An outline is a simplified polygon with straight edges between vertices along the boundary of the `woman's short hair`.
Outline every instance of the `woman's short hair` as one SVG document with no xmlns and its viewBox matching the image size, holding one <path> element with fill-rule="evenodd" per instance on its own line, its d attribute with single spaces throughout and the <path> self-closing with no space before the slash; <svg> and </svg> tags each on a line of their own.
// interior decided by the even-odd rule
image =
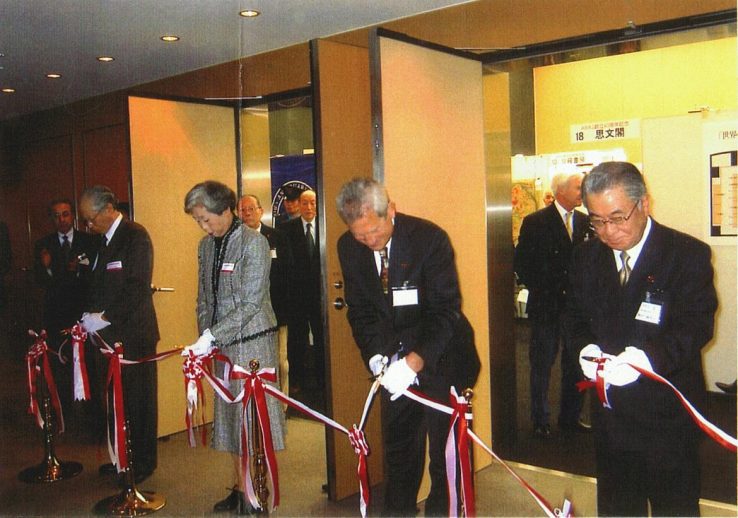
<svg viewBox="0 0 738 518">
<path fill-rule="evenodd" d="M 213 214 L 220 214 L 229 209 L 235 212 L 236 204 L 236 197 L 235 193 L 231 188 L 224 184 L 213 180 L 209 180 L 197 184 L 189 191 L 185 197 L 184 204 L 184 210 L 187 214 L 191 214 L 193 209 L 197 206 L 202 206 L 209 212 Z"/>
<path fill-rule="evenodd" d="M 338 213 L 342 220 L 348 225 L 364 216 L 368 210 L 373 210 L 379 217 L 383 218 L 387 216 L 389 201 L 388 193 L 382 184 L 371 178 L 354 178 L 343 185 L 336 199 L 336 204 Z"/>
</svg>

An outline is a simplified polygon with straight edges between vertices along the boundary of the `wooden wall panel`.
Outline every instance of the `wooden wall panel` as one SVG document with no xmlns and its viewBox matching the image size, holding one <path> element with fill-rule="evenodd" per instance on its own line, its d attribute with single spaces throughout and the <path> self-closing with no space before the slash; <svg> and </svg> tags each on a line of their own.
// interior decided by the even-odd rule
<svg viewBox="0 0 738 518">
<path fill-rule="evenodd" d="M 84 183 L 87 187 L 99 184 L 108 185 L 121 202 L 129 202 L 130 153 L 128 143 L 128 135 L 129 131 L 127 125 L 120 124 L 112 126 L 90 130 L 82 133 L 83 151 L 83 175 Z"/>
</svg>

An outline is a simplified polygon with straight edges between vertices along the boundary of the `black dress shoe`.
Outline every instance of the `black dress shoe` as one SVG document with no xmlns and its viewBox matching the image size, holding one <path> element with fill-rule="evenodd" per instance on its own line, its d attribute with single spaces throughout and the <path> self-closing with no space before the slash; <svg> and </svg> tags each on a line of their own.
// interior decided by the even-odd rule
<svg viewBox="0 0 738 518">
<path fill-rule="evenodd" d="M 535 437 L 546 439 L 551 436 L 550 425 L 536 425 L 533 431 Z"/>
<path fill-rule="evenodd" d="M 733 381 L 735 382 L 728 384 L 729 383 L 717 382 L 716 381 L 715 385 L 724 392 L 730 394 L 736 394 L 738 381 Z"/>
<path fill-rule="evenodd" d="M 213 508 L 214 512 L 232 512 L 239 515 L 247 515 L 256 514 L 256 510 L 246 501 L 244 493 L 234 487 L 226 498 L 216 503 Z"/>
<path fill-rule="evenodd" d="M 99 470 L 98 470 L 100 475 L 106 475 L 117 474 L 117 469 L 115 465 L 111 463 L 107 463 L 99 466 Z"/>
<path fill-rule="evenodd" d="M 569 432 L 590 433 L 592 430 L 592 426 L 580 420 L 577 421 L 573 423 L 562 424 L 564 423 L 559 424 L 560 429 L 565 432 Z"/>
</svg>

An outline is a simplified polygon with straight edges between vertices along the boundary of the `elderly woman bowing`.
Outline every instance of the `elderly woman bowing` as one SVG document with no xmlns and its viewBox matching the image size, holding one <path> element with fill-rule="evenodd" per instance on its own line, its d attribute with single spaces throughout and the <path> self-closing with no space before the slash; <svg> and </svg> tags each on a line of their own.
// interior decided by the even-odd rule
<svg viewBox="0 0 738 518">
<path fill-rule="evenodd" d="M 236 199 L 235 192 L 225 185 L 214 180 L 196 184 L 185 196 L 184 209 L 207 234 L 200 242 L 198 251 L 199 279 L 197 306 L 198 329 L 201 335 L 197 342 L 185 348 L 185 353 L 206 354 L 215 346 L 234 363 L 248 369 L 250 360 L 257 359 L 262 367 L 278 367 L 277 322 L 271 305 L 269 291 L 270 251 L 267 240 L 259 233 L 243 225 L 235 215 Z M 240 434 L 242 423 L 241 405 L 230 404 L 216 397 L 215 402 L 212 448 L 232 453 L 235 472 L 234 485 L 229 495 L 214 505 L 214 511 L 234 511 L 240 514 L 249 514 L 251 510 L 241 489 L 243 475 L 240 460 L 241 449 Z M 284 415 L 280 402 L 272 397 L 266 397 L 274 447 L 278 450 L 284 448 Z M 243 380 L 233 380 L 229 388 L 232 394 L 237 395 L 243 387 Z M 222 376 L 224 366 L 219 363 L 217 373 Z"/>
</svg>

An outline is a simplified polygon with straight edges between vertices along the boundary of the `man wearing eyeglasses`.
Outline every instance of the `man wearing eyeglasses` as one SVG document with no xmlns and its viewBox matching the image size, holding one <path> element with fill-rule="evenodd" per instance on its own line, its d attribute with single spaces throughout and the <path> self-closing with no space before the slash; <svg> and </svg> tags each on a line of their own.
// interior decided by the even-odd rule
<svg viewBox="0 0 738 518">
<path fill-rule="evenodd" d="M 158 325 L 152 297 L 151 285 L 153 268 L 153 246 L 147 231 L 139 224 L 124 218 L 118 208 L 118 200 L 107 186 L 94 186 L 84 191 L 80 199 L 80 213 L 91 232 L 100 237 L 100 248 L 93 265 L 93 280 L 88 314 L 82 320 L 83 325 L 100 329 L 99 334 L 111 347 L 117 342 L 122 342 L 125 360 L 137 360 L 155 353 L 159 335 Z M 157 374 L 155 362 L 148 362 L 123 368 L 123 387 L 127 418 L 130 422 L 129 432 L 133 451 L 136 483 L 141 482 L 151 475 L 157 465 Z M 98 383 L 104 387 L 107 364 L 100 353 L 94 356 L 99 375 L 103 377 Z M 109 464 L 100 467 L 101 473 L 114 473 L 115 469 Z"/>
<path fill-rule="evenodd" d="M 552 367 L 555 361 L 561 343 L 561 395 L 558 423 L 560 430 L 567 432 L 587 432 L 591 428 L 580 420 L 583 397 L 575 386 L 582 378 L 577 355 L 571 351 L 561 325 L 568 286 L 568 270 L 573 248 L 587 238 L 589 226 L 585 214 L 574 209 L 581 205 L 580 187 L 583 175 L 561 173 L 554 176 L 551 183 L 551 191 L 554 195 L 553 203 L 525 217 L 522 224 L 518 243 L 514 256 L 514 267 L 519 279 L 529 290 L 527 311 L 531 325 L 531 334 L 529 350 L 530 368 L 531 416 L 535 436 L 544 439 L 550 436 L 548 393 Z"/>
<path fill-rule="evenodd" d="M 651 216 L 649 199 L 643 177 L 635 166 L 626 162 L 607 162 L 594 167 L 582 184 L 583 198 L 599 240 L 591 240 L 575 250 L 571 270 L 571 287 L 566 323 L 574 345 L 580 351 L 580 364 L 585 375 L 594 380 L 599 363 L 603 365 L 600 374 L 606 382 L 610 409 L 598 404 L 594 417 L 597 475 L 598 514 L 609 516 L 647 516 L 649 503 L 652 516 L 699 516 L 699 492 L 700 488 L 698 446 L 699 432 L 670 389 L 642 375 L 628 364 L 652 370 L 668 379 L 698 408 L 705 394 L 701 349 L 713 336 L 713 319 L 717 306 L 710 247 L 692 237 L 657 223 Z"/>
</svg>

